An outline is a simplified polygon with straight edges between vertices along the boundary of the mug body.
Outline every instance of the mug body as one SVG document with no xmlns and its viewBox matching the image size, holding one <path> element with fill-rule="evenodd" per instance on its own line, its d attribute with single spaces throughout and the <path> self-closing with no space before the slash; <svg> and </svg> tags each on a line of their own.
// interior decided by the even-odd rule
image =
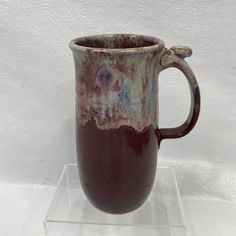
<svg viewBox="0 0 236 236">
<path fill-rule="evenodd" d="M 74 56 L 76 79 L 76 130 L 77 158 L 79 166 L 79 174 L 82 187 L 86 195 L 92 204 L 99 209 L 111 213 L 125 213 L 136 209 L 146 200 L 151 190 L 154 181 L 156 169 L 158 144 L 155 131 L 158 126 L 158 87 L 159 61 L 165 44 L 159 39 L 148 36 L 128 34 L 114 34 L 110 35 L 97 35 L 78 38 L 69 42 Z"/>
</svg>

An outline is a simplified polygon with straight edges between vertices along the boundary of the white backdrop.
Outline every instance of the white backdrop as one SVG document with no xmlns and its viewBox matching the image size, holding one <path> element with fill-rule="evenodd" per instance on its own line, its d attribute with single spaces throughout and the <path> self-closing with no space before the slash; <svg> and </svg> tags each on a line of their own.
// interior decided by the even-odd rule
<svg viewBox="0 0 236 236">
<path fill-rule="evenodd" d="M 202 98 L 202 107 L 199 122 L 192 133 L 182 139 L 163 141 L 159 154 L 159 161 L 172 163 L 176 168 L 180 185 L 184 194 L 204 197 L 209 196 L 226 200 L 236 200 L 236 81 L 235 77 L 236 67 L 236 4 L 234 0 L 196 0 L 182 1 L 178 0 L 160 1 L 121 0 L 117 1 L 105 0 L 58 0 L 54 1 L 46 0 L 39 1 L 35 0 L 0 0 L 0 179 L 4 182 L 21 182 L 41 184 L 55 184 L 64 164 L 75 161 L 74 118 L 74 68 L 72 56 L 68 46 L 68 41 L 75 37 L 92 34 L 117 33 L 129 33 L 146 34 L 158 37 L 164 40 L 168 48 L 174 45 L 187 45 L 192 47 L 194 53 L 192 57 L 186 59 L 192 67 L 199 81 Z M 183 122 L 188 113 L 190 101 L 188 86 L 181 72 L 171 69 L 160 74 L 160 127 L 169 126 L 175 126 Z"/>
</svg>

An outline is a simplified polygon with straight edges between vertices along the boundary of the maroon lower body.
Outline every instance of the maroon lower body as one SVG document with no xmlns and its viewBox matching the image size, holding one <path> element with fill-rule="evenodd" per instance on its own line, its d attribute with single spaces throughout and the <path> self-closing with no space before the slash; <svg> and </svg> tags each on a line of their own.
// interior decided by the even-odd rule
<svg viewBox="0 0 236 236">
<path fill-rule="evenodd" d="M 155 134 L 155 130 L 153 126 L 146 127 L 143 131 L 139 132 L 132 128 L 127 126 L 123 126 L 117 129 L 103 130 L 98 128 L 95 121 L 89 121 L 84 126 L 77 124 L 76 130 L 77 138 L 77 155 L 79 166 L 79 174 L 82 187 L 87 197 L 95 207 L 105 212 L 117 214 L 133 211 L 143 204 L 151 191 L 155 176 L 157 159 L 157 140 Z"/>
</svg>

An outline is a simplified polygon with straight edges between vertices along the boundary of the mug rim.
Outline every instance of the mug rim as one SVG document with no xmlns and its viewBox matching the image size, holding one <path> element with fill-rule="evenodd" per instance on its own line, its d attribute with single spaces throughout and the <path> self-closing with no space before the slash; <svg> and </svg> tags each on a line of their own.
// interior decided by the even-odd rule
<svg viewBox="0 0 236 236">
<path fill-rule="evenodd" d="M 156 37 L 147 35 L 139 34 L 129 34 L 125 33 L 125 34 L 120 33 L 118 34 L 100 34 L 83 36 L 72 39 L 69 43 L 69 46 L 72 51 L 74 50 L 87 51 L 99 52 L 116 53 L 124 52 L 124 53 L 145 52 L 150 51 L 156 49 L 160 52 L 165 46 L 164 41 Z M 128 37 L 132 38 L 133 37 L 138 38 L 142 38 L 148 40 L 153 43 L 152 45 L 136 47 L 118 48 L 110 48 L 94 47 L 90 46 L 78 45 L 79 41 L 89 39 L 96 39 L 111 38 L 115 38 L 117 37 Z"/>
</svg>

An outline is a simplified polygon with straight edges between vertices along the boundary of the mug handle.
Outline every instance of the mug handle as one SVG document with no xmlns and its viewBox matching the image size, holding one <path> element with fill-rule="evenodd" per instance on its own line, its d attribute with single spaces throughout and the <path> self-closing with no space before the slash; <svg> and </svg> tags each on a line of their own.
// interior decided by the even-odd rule
<svg viewBox="0 0 236 236">
<path fill-rule="evenodd" d="M 185 122 L 181 125 L 177 127 L 173 128 L 156 128 L 155 132 L 157 137 L 159 146 L 163 139 L 169 139 L 180 138 L 184 136 L 190 132 L 193 128 L 198 120 L 200 109 L 200 92 L 198 84 L 195 76 L 189 65 L 185 62 L 184 58 L 192 56 L 192 49 L 186 46 L 176 46 L 165 50 L 160 59 L 161 71 L 171 67 L 177 68 L 183 72 L 187 79 L 189 84 L 191 95 L 191 106 L 189 114 Z"/>
</svg>

